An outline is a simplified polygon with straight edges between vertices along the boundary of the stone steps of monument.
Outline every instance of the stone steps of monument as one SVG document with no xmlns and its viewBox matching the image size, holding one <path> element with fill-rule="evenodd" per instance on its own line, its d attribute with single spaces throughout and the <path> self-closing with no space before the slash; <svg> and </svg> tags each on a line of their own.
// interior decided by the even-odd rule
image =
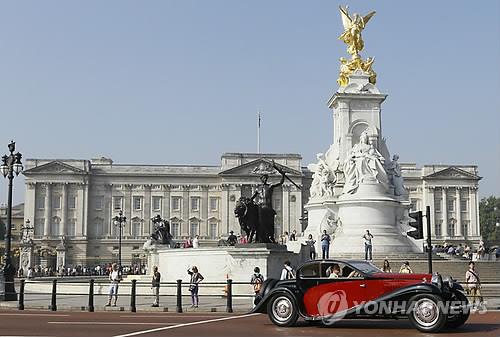
<svg viewBox="0 0 500 337">
<path fill-rule="evenodd" d="M 397 260 L 427 260 L 427 254 L 421 253 L 375 253 L 371 256 L 374 261 L 387 259 L 392 260 L 396 259 Z M 353 259 L 364 260 L 364 253 L 338 253 L 331 256 L 332 258 L 347 259 Z M 447 258 L 443 256 L 434 254 L 432 255 L 433 260 L 447 260 Z"/>
</svg>

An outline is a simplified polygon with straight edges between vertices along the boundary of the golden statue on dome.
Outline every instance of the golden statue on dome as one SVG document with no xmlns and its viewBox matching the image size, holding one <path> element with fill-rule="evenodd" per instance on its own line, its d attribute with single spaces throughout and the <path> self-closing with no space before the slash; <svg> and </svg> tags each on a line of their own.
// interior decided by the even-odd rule
<svg viewBox="0 0 500 337">
<path fill-rule="evenodd" d="M 358 14 L 353 14 L 351 18 L 348 12 L 348 6 L 345 7 L 339 6 L 339 8 L 341 15 L 344 31 L 338 38 L 348 45 L 347 52 L 352 56 L 350 61 L 344 58 L 340 58 L 341 64 L 339 77 L 337 81 L 341 86 L 345 86 L 349 84 L 349 76 L 355 71 L 359 69 L 363 71 L 369 75 L 369 83 L 376 84 L 376 73 L 373 71 L 372 66 L 374 59 L 369 57 L 365 62 L 358 53 L 364 48 L 364 42 L 362 38 L 361 33 L 370 19 L 377 12 L 373 11 L 366 15 L 364 17 Z"/>
</svg>

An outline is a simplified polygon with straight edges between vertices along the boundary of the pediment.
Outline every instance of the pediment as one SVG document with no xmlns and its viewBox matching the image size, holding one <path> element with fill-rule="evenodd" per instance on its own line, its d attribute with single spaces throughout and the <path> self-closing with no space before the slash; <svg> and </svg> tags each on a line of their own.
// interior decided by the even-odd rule
<svg viewBox="0 0 500 337">
<path fill-rule="evenodd" d="M 264 158 L 260 158 L 262 159 L 257 159 L 233 168 L 220 172 L 219 175 L 226 176 L 258 176 L 265 173 L 271 176 L 274 175 L 279 175 L 278 171 L 273 168 L 273 164 L 280 168 L 285 172 L 291 175 L 297 176 L 301 176 L 303 174 L 301 172 L 291 168 L 274 162 Z"/>
<path fill-rule="evenodd" d="M 86 172 L 78 168 L 65 163 L 60 161 L 54 161 L 29 169 L 23 172 L 25 175 L 34 174 L 82 174 L 80 175 L 86 174 Z"/>
<path fill-rule="evenodd" d="M 424 179 L 448 179 L 446 180 L 455 179 L 481 180 L 480 179 L 482 178 L 474 174 L 466 171 L 459 168 L 453 166 L 431 174 L 424 177 Z"/>
</svg>

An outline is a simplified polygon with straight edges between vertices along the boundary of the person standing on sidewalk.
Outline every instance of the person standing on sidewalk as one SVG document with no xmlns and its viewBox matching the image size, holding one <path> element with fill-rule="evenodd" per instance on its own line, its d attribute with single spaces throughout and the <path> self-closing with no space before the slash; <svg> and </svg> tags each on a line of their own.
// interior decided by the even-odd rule
<svg viewBox="0 0 500 337">
<path fill-rule="evenodd" d="M 261 290 L 264 279 L 263 275 L 260 273 L 260 269 L 259 267 L 255 267 L 254 269 L 254 273 L 251 278 L 251 280 L 250 282 L 253 288 L 254 294 L 255 294 L 255 298 L 254 302 L 255 304 L 255 300 L 258 298 L 260 290 Z"/>
<path fill-rule="evenodd" d="M 204 280 L 204 278 L 199 272 L 197 267 L 193 266 L 192 268 L 188 269 L 187 273 L 191 276 L 190 281 L 189 290 L 191 293 L 192 304 L 191 307 L 194 308 L 198 308 L 199 302 L 199 298 L 198 294 L 199 288 L 199 283 Z"/>
<path fill-rule="evenodd" d="M 470 261 L 469 265 L 469 269 L 466 271 L 465 276 L 467 287 L 467 292 L 472 298 L 471 300 L 473 308 L 477 308 L 482 304 L 483 300 L 480 289 L 481 289 L 481 284 L 479 274 L 475 269 L 475 263 Z M 479 302 L 476 307 L 476 298 Z"/>
<path fill-rule="evenodd" d="M 154 266 L 153 271 L 152 284 L 152 288 L 154 297 L 154 301 L 152 305 L 152 307 L 159 307 L 159 293 L 160 287 L 161 275 L 159 271 L 157 266 Z"/>
<path fill-rule="evenodd" d="M 366 230 L 366 233 L 362 236 L 364 240 L 365 256 L 365 260 L 372 260 L 372 241 L 373 235 L 368 231 L 370 230 Z"/>
<path fill-rule="evenodd" d="M 122 279 L 122 275 L 116 263 L 113 263 L 111 271 L 109 275 L 109 280 L 111 281 L 109 291 L 108 302 L 105 306 L 111 306 L 111 303 L 113 299 L 113 306 L 116 306 L 119 284 Z"/>
<path fill-rule="evenodd" d="M 328 235 L 326 230 L 324 230 L 322 236 L 321 235 L 322 254 L 322 259 L 328 259 L 329 257 L 329 250 L 330 242 L 331 240 L 329 235 Z"/>
</svg>

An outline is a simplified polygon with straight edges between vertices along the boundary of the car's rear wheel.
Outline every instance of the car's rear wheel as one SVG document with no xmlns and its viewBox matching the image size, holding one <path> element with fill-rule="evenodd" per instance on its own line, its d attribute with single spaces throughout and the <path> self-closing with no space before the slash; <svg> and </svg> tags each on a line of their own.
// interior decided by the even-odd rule
<svg viewBox="0 0 500 337">
<path fill-rule="evenodd" d="M 408 314 L 410 321 L 416 329 L 422 332 L 438 332 L 443 328 L 447 321 L 447 317 L 443 311 L 443 307 L 439 304 L 443 301 L 440 297 L 432 294 L 420 294 L 413 296 L 410 300 L 410 311 Z"/>
<path fill-rule="evenodd" d="M 462 293 L 457 291 L 455 295 L 455 301 L 460 303 L 463 309 L 462 312 L 452 315 L 448 315 L 446 324 L 446 328 L 454 329 L 460 327 L 466 322 L 469 317 L 470 313 L 470 308 L 468 308 L 468 300 L 466 296 Z M 458 304 L 452 301 L 452 306 Z"/>
<path fill-rule="evenodd" d="M 271 321 L 276 325 L 282 327 L 287 327 L 292 326 L 296 323 L 299 316 L 298 310 L 292 297 L 292 296 L 286 293 L 280 293 L 275 295 L 269 300 L 267 309 L 268 315 Z"/>
</svg>

